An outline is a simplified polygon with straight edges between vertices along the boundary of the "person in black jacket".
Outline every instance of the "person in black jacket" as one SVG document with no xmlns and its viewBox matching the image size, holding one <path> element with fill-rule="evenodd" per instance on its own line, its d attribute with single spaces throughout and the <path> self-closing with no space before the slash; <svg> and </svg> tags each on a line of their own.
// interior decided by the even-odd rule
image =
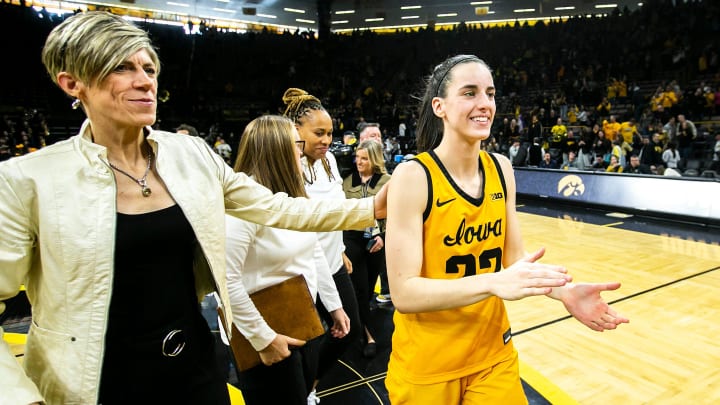
<svg viewBox="0 0 720 405">
<path fill-rule="evenodd" d="M 651 140 L 648 136 L 643 136 L 642 142 L 642 146 L 639 153 L 640 163 L 647 166 L 652 170 L 664 164 L 662 157 L 663 148 L 660 139 L 660 133 L 654 133 Z"/>
<path fill-rule="evenodd" d="M 528 150 L 527 162 L 529 167 L 535 167 L 539 166 L 543 158 L 543 150 L 540 144 L 542 138 L 538 137 L 535 137 L 532 144 Z"/>
<path fill-rule="evenodd" d="M 626 166 L 623 171 L 623 173 L 644 174 L 652 174 L 651 168 L 646 165 L 640 163 L 640 158 L 636 155 L 632 155 L 630 158 L 630 161 Z"/>
</svg>

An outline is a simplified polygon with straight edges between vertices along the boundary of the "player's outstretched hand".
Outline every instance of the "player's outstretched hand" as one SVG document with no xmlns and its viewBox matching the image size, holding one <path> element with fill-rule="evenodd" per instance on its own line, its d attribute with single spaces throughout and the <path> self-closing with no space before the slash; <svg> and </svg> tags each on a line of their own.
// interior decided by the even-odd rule
<svg viewBox="0 0 720 405">
<path fill-rule="evenodd" d="M 623 323 L 628 323 L 629 319 L 618 313 L 603 300 L 600 294 L 603 291 L 617 290 L 620 286 L 620 282 L 611 282 L 609 283 L 586 283 L 568 284 L 561 300 L 570 314 L 582 323 L 593 330 L 601 332 L 605 330 L 618 328 L 616 327 Z"/>
</svg>

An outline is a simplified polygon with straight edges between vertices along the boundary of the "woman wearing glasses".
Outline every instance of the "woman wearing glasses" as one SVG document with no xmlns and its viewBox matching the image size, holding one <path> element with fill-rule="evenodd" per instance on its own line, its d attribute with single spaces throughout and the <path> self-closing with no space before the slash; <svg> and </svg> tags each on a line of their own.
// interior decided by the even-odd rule
<svg viewBox="0 0 720 405">
<path fill-rule="evenodd" d="M 249 294 L 284 281 L 296 275 L 303 275 L 313 298 L 319 294 L 321 301 L 335 319 L 347 319 L 341 303 L 316 233 L 271 228 L 233 217 L 226 216 L 226 230 L 227 278 L 234 323 L 238 329 L 258 352 L 263 364 L 238 373 L 239 385 L 247 405 L 274 403 L 305 405 L 314 381 L 317 367 L 317 338 L 307 342 L 277 333 L 268 325 L 249 298 Z M 245 173 L 274 192 L 284 192 L 293 197 L 306 197 L 301 174 L 301 158 L 305 142 L 301 140 L 292 122 L 285 117 L 268 115 L 255 119 L 245 129 L 239 145 L 234 171 Z M 335 336 L 344 336 L 343 331 L 336 324 L 330 331 Z M 281 390 L 277 385 L 279 381 L 283 381 Z"/>
</svg>

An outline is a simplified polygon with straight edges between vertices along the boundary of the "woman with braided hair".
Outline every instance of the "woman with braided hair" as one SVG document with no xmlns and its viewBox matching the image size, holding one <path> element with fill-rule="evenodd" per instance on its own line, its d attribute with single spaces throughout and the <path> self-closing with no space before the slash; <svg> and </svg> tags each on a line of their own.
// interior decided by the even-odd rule
<svg viewBox="0 0 720 405">
<path fill-rule="evenodd" d="M 301 89 L 290 88 L 283 94 L 283 102 L 286 107 L 283 115 L 291 119 L 295 124 L 301 139 L 305 142 L 302 161 L 305 190 L 310 198 L 335 199 L 346 199 L 342 184 L 343 180 L 339 172 L 336 161 L 332 153 L 327 153 L 332 141 L 333 127 L 331 117 L 318 98 Z M 360 338 L 362 330 L 357 301 L 349 274 L 352 270 L 352 264 L 344 253 L 343 234 L 339 232 L 319 232 L 318 236 L 346 314 L 345 319 L 334 319 L 322 305 L 317 305 L 319 311 L 326 323 L 336 329 L 342 324 L 345 336 L 333 336 L 329 331 L 325 336 L 319 350 L 318 380 L 326 373 L 353 342 Z M 311 399 L 315 396 L 314 391 L 310 393 Z"/>
</svg>

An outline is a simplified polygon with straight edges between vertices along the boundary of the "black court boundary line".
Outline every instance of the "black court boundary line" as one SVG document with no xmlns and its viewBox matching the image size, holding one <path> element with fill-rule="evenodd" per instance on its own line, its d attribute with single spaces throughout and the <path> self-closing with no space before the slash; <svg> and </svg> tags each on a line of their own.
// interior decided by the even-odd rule
<svg viewBox="0 0 720 405">
<path fill-rule="evenodd" d="M 666 287 L 693 278 L 718 270 L 720 270 L 720 266 L 718 266 L 713 268 L 683 277 L 648 289 L 608 302 L 608 305 L 610 305 L 624 301 Z M 559 318 L 512 333 L 513 337 L 547 326 L 572 318 L 572 314 Z"/>
</svg>

